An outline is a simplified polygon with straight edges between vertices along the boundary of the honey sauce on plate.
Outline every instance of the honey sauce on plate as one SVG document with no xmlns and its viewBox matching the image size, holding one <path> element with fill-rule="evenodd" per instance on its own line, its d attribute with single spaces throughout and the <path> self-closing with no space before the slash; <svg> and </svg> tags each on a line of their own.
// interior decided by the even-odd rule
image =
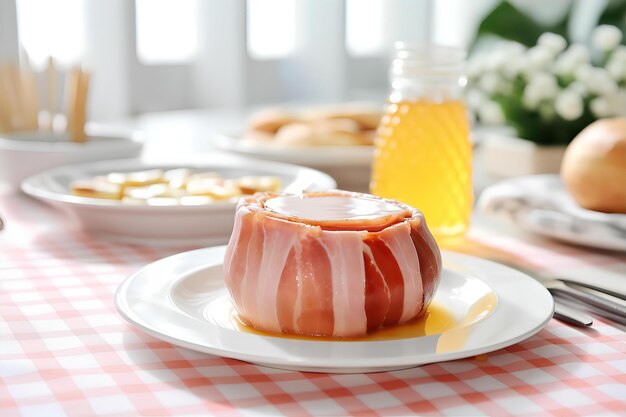
<svg viewBox="0 0 626 417">
<path fill-rule="evenodd" d="M 236 330 L 261 336 L 266 336 L 297 340 L 318 341 L 343 341 L 350 342 L 383 341 L 413 338 L 441 334 L 437 347 L 438 352 L 453 350 L 458 346 L 462 346 L 469 335 L 468 325 L 482 320 L 492 312 L 496 304 L 496 295 L 490 292 L 473 305 L 462 319 L 455 318 L 452 312 L 440 304 L 432 303 L 428 308 L 426 314 L 419 318 L 403 324 L 391 327 L 378 329 L 362 337 L 352 338 L 341 338 L 271 333 L 258 330 L 246 324 L 231 305 L 230 312 L 230 327 Z"/>
</svg>

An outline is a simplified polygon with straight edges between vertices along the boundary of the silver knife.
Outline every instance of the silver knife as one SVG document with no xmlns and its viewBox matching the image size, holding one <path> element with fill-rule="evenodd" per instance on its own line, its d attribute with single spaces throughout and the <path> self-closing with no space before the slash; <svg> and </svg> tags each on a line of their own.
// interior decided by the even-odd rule
<svg viewBox="0 0 626 417">
<path fill-rule="evenodd" d="M 594 308 L 594 312 L 604 317 L 618 322 L 621 324 L 626 324 L 626 307 L 618 302 L 619 299 L 612 300 L 607 296 L 601 296 L 594 293 L 593 290 L 583 289 L 585 287 L 574 287 L 556 279 L 554 280 L 539 281 L 553 294 L 564 295 L 581 302 L 585 303 Z M 602 314 L 606 312 L 607 314 Z"/>
<path fill-rule="evenodd" d="M 554 318 L 580 327 L 588 327 L 592 325 L 593 321 L 592 317 L 585 313 L 579 310 L 570 307 L 560 302 L 555 297 L 555 305 Z"/>
<path fill-rule="evenodd" d="M 592 290 L 612 296 L 620 299 L 626 301 L 626 293 L 621 292 L 608 288 L 592 284 L 592 283 L 578 281 L 569 279 L 565 277 L 555 276 L 554 278 L 559 280 L 567 284 L 568 286 L 573 287 L 577 286 L 581 287 L 585 287 L 585 289 Z"/>
<path fill-rule="evenodd" d="M 509 263 L 503 262 L 503 264 L 520 271 L 530 276 L 539 282 L 547 288 L 555 298 L 555 302 L 558 297 L 563 296 L 567 298 L 576 300 L 579 304 L 582 303 L 593 308 L 594 313 L 622 324 L 626 321 L 626 307 L 609 299 L 610 295 L 605 297 L 601 297 L 591 293 L 593 290 L 580 286 L 575 288 L 571 285 L 565 284 L 562 280 L 558 279 L 550 278 L 540 273 L 515 265 Z M 573 313 L 574 308 L 564 305 L 563 314 Z M 575 310 L 580 314 L 587 316 L 583 321 L 592 318 L 579 310 Z M 582 316 L 572 318 L 573 321 L 580 321 L 577 319 L 582 319 Z M 573 324 L 571 321 L 567 321 Z"/>
</svg>

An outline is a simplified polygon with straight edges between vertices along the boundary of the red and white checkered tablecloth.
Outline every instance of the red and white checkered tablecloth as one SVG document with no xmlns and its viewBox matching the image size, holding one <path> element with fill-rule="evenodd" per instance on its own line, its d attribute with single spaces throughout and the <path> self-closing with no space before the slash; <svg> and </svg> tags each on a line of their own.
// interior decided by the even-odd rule
<svg viewBox="0 0 626 417">
<path fill-rule="evenodd" d="M 545 329 L 522 343 L 483 356 L 386 373 L 338 375 L 281 371 L 190 351 L 153 338 L 130 326 L 118 315 L 113 304 L 113 294 L 120 282 L 139 267 L 165 256 L 191 248 L 159 249 L 102 242 L 82 232 L 69 218 L 25 196 L 0 196 L 0 212 L 6 223 L 6 230 L 0 233 L 0 417 L 35 416 L 232 415 L 464 415 L 626 415 L 626 330 L 598 318 L 591 329 L 578 329 L 553 320 Z M 503 251 L 510 251 L 545 269 L 621 274 L 626 280 L 626 256 L 586 250 L 533 238 L 523 239 L 477 233 L 477 240 Z"/>
</svg>

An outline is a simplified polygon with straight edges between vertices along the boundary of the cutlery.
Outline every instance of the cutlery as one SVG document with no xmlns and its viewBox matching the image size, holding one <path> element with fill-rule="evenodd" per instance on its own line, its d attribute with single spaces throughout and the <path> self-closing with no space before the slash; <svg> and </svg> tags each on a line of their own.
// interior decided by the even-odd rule
<svg viewBox="0 0 626 417">
<path fill-rule="evenodd" d="M 555 298 L 555 305 L 554 318 L 580 327 L 588 327 L 592 325 L 593 321 L 592 317 L 585 313 L 581 311 L 574 308 L 568 306 L 562 303 Z"/>
<path fill-rule="evenodd" d="M 579 309 L 566 305 L 562 303 L 560 297 L 551 292 L 555 305 L 555 309 L 553 317 L 558 320 L 580 327 L 590 327 L 593 323 L 593 318 L 583 311 Z M 544 280 L 539 277 L 535 272 L 527 270 L 523 268 L 499 258 L 484 258 L 518 271 L 527 275 L 534 279 L 543 285 Z"/>
<path fill-rule="evenodd" d="M 548 289 L 555 299 L 555 303 L 558 303 L 557 299 L 561 297 L 565 297 L 578 303 L 577 307 L 581 307 L 580 304 L 591 307 L 592 312 L 598 315 L 622 324 L 626 323 L 626 305 L 621 303 L 621 299 L 605 293 L 600 296 L 598 289 L 591 289 L 586 286 L 577 285 L 569 281 L 565 282 L 564 280 L 555 278 L 512 264 L 500 261 L 503 264 L 526 274 L 532 277 Z M 567 313 L 575 308 L 566 306 Z M 583 311 L 578 310 L 578 313 L 586 314 Z M 573 317 L 577 322 L 579 317 Z"/>
<path fill-rule="evenodd" d="M 598 310 L 598 314 L 602 315 L 601 312 L 608 312 L 614 317 L 620 317 L 622 323 L 626 323 L 626 307 L 606 297 L 602 297 L 582 287 L 577 287 L 571 286 L 557 279 L 550 279 L 552 280 L 540 281 L 552 294 L 557 294 L 564 295 L 587 304 Z"/>
<path fill-rule="evenodd" d="M 605 309 L 596 307 L 590 304 L 581 304 L 580 301 L 565 294 L 557 296 L 567 303 L 576 303 L 590 313 L 596 314 L 620 324 L 626 325 L 626 317 L 621 314 L 612 312 Z M 593 293 L 596 297 L 604 298 L 623 307 L 626 307 L 626 301 L 611 296 L 585 287 L 580 287 L 586 292 Z"/>
<path fill-rule="evenodd" d="M 574 281 L 564 277 L 558 276 L 553 277 L 559 280 L 571 287 L 584 287 L 580 290 L 587 291 L 594 291 L 597 293 L 604 295 L 608 295 L 626 301 L 626 293 L 616 291 L 611 289 L 585 282 Z"/>
</svg>

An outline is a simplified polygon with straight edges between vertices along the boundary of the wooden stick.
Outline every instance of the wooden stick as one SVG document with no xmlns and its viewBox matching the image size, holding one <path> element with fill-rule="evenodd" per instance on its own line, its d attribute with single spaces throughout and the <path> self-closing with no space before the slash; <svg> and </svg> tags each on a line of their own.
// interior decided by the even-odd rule
<svg viewBox="0 0 626 417">
<path fill-rule="evenodd" d="M 24 126 L 26 130 L 33 131 L 38 130 L 39 126 L 38 115 L 39 117 L 39 98 L 38 94 L 36 76 L 30 64 L 28 57 L 24 51 L 22 63 L 23 67 L 21 74 L 23 101 L 23 110 Z"/>
<path fill-rule="evenodd" d="M 57 73 L 54 61 L 54 59 L 50 56 L 47 61 L 46 75 L 47 91 L 47 106 L 49 114 L 49 119 L 48 130 L 52 131 L 54 122 L 55 115 L 57 111 L 56 108 L 58 92 L 57 85 Z"/>
<path fill-rule="evenodd" d="M 67 130 L 72 140 L 78 142 L 85 142 L 87 138 L 85 132 L 84 128 L 86 120 L 86 112 L 88 92 L 89 82 L 89 74 L 75 67 L 68 75 L 67 88 Z"/>
<path fill-rule="evenodd" d="M 87 142 L 87 137 L 85 131 L 85 127 L 87 115 L 87 102 L 90 78 L 90 74 L 85 71 L 81 70 L 80 74 L 78 94 L 76 99 L 75 128 L 75 135 L 73 139 L 80 142 Z"/>
<path fill-rule="evenodd" d="M 10 95 L 9 86 L 10 79 L 9 81 L 7 74 L 7 65 L 0 65 L 0 132 L 10 132 L 12 129 L 12 123 L 11 110 L 8 96 Z"/>
<path fill-rule="evenodd" d="M 17 131 L 24 130 L 26 125 L 23 110 L 24 107 L 23 102 L 23 98 L 21 76 L 18 66 L 14 64 L 9 64 L 5 73 L 5 84 L 8 79 L 8 98 L 11 122 L 11 131 Z"/>
<path fill-rule="evenodd" d="M 74 140 L 75 132 L 75 122 L 76 102 L 80 81 L 80 69 L 76 68 L 72 68 L 68 73 L 66 77 L 66 83 L 65 90 L 66 97 L 65 101 L 66 111 L 66 129 L 71 139 Z"/>
</svg>

